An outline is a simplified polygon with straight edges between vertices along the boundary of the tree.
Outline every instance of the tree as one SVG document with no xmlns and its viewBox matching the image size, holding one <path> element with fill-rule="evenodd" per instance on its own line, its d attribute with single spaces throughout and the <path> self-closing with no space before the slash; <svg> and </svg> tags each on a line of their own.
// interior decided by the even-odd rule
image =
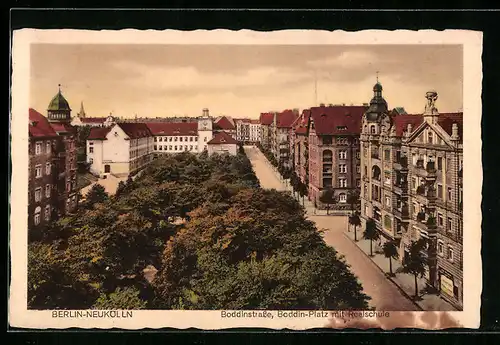
<svg viewBox="0 0 500 345">
<path fill-rule="evenodd" d="M 327 205 L 327 216 L 329 213 L 330 206 L 336 202 L 335 193 L 333 189 L 329 188 L 326 188 L 321 194 L 319 200 L 322 204 L 323 203 Z"/>
<path fill-rule="evenodd" d="M 135 310 L 146 309 L 147 303 L 139 297 L 140 292 L 137 288 L 129 287 L 124 288 L 118 287 L 115 291 L 109 294 L 102 293 L 97 300 L 93 307 L 94 309 L 113 310 Z"/>
<path fill-rule="evenodd" d="M 126 189 L 126 185 L 125 182 L 121 181 L 119 181 L 116 192 L 115 193 L 115 197 L 118 197 L 124 193 Z"/>
<path fill-rule="evenodd" d="M 164 252 L 163 264 L 154 281 L 157 307 L 192 309 L 366 309 L 369 297 L 363 294 L 361 285 L 349 270 L 348 266 L 331 247 L 327 246 L 313 223 L 306 219 L 304 209 L 285 193 L 273 190 L 253 189 L 242 189 L 228 200 L 228 206 L 224 212 L 215 211 L 207 203 L 191 213 L 191 221 L 170 239 Z"/>
<path fill-rule="evenodd" d="M 414 298 L 417 299 L 419 298 L 418 287 L 418 278 L 423 277 L 426 271 L 427 259 L 423 252 L 426 248 L 428 243 L 426 239 L 422 238 L 416 241 L 412 241 L 410 247 L 409 254 L 404 256 L 402 264 L 402 272 L 412 274 L 414 277 L 415 290 L 415 294 Z"/>
<path fill-rule="evenodd" d="M 87 193 L 85 197 L 85 208 L 89 209 L 93 207 L 95 203 L 102 203 L 108 200 L 109 200 L 109 196 L 105 189 L 101 184 L 95 183 Z"/>
<path fill-rule="evenodd" d="M 358 241 L 357 236 L 357 227 L 360 226 L 361 226 L 361 220 L 357 211 L 356 211 L 350 215 L 349 218 L 349 224 L 353 226 L 354 228 L 354 239 L 356 243 Z"/>
<path fill-rule="evenodd" d="M 370 256 L 373 256 L 373 242 L 374 240 L 378 240 L 380 237 L 380 235 L 376 227 L 376 224 L 374 220 L 370 218 L 371 219 L 368 219 L 365 226 L 365 230 L 363 233 L 363 238 L 369 240 L 370 240 Z"/>
<path fill-rule="evenodd" d="M 307 194 L 307 187 L 304 183 L 300 182 L 299 183 L 299 189 L 298 187 L 299 194 L 302 198 L 302 206 L 304 206 L 304 198 Z"/>
<path fill-rule="evenodd" d="M 384 256 L 389 259 L 389 274 L 390 276 L 394 276 L 394 274 L 392 268 L 392 259 L 397 259 L 399 256 L 398 249 L 396 243 L 393 241 L 386 241 L 383 246 L 383 248 Z"/>
</svg>

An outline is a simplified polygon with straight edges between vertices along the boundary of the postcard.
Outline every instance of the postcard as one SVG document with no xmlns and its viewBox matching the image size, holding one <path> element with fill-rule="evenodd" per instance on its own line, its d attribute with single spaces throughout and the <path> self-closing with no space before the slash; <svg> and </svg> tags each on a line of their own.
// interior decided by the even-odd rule
<svg viewBox="0 0 500 345">
<path fill-rule="evenodd" d="M 305 330 L 316 328 L 416 328 L 432 330 L 479 327 L 481 297 L 481 131 L 482 33 L 457 30 L 336 31 L 288 30 L 270 32 L 217 30 L 176 31 L 130 30 L 105 31 L 19 29 L 12 34 L 11 179 L 9 325 L 29 329 L 201 329 L 255 328 Z"/>
</svg>

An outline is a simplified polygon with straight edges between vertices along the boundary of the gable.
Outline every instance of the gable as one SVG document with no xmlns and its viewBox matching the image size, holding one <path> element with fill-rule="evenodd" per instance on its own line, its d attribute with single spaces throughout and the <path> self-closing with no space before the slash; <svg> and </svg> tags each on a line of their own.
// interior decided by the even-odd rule
<svg viewBox="0 0 500 345">
<path fill-rule="evenodd" d="M 118 124 L 114 124 L 116 125 L 113 125 L 106 136 L 107 139 L 121 138 L 122 139 L 128 140 L 130 139 L 129 137 Z"/>
<path fill-rule="evenodd" d="M 453 147 L 449 136 L 443 129 L 438 126 L 433 125 L 425 121 L 421 125 L 416 128 L 409 138 L 407 142 L 409 143 L 422 144 L 429 144 L 441 146 Z M 432 143 L 429 141 L 432 140 Z"/>
</svg>

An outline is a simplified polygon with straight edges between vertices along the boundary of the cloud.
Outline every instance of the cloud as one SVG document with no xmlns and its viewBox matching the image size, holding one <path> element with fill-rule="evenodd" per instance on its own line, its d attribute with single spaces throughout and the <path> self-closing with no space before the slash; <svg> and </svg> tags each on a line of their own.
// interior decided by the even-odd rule
<svg viewBox="0 0 500 345">
<path fill-rule="evenodd" d="M 346 68 L 350 69 L 359 68 L 365 66 L 371 65 L 375 62 L 378 61 L 378 57 L 374 54 L 369 52 L 359 50 L 361 51 L 345 51 L 341 53 L 336 57 L 320 59 L 314 59 L 309 61 L 308 63 L 311 67 L 320 68 Z"/>
</svg>

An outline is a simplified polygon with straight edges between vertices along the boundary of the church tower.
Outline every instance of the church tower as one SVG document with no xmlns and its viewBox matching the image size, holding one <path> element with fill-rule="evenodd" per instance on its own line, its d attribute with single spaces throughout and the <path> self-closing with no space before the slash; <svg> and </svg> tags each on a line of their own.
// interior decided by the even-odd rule
<svg viewBox="0 0 500 345">
<path fill-rule="evenodd" d="M 47 111 L 49 122 L 66 123 L 70 124 L 71 120 L 71 109 L 67 101 L 61 93 L 60 84 L 59 85 L 59 89 L 58 93 L 54 96 L 49 105 Z"/>
<path fill-rule="evenodd" d="M 77 115 L 78 117 L 82 119 L 86 118 L 86 114 L 84 109 L 83 100 L 81 103 L 81 108 L 78 114 Z"/>
</svg>

